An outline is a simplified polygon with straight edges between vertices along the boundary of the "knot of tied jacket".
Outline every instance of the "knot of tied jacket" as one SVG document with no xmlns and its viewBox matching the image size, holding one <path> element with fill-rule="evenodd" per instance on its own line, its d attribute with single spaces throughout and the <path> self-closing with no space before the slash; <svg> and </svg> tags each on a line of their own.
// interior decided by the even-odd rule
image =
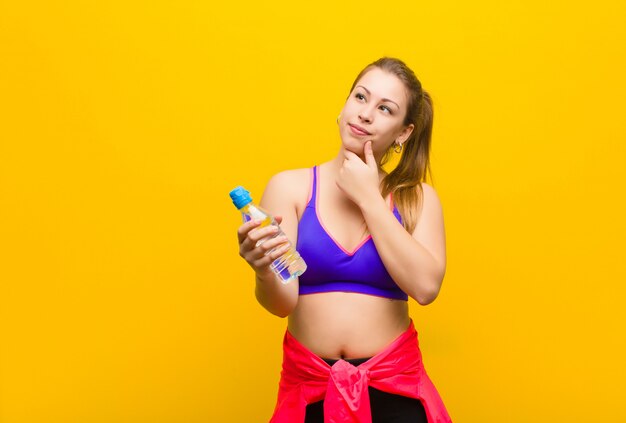
<svg viewBox="0 0 626 423">
<path fill-rule="evenodd" d="M 331 368 L 324 402 L 325 416 L 329 416 L 325 420 L 331 422 L 350 422 L 354 421 L 365 422 L 371 421 L 371 413 L 368 388 L 369 382 L 369 371 L 355 366 L 344 360 L 338 360 Z"/>
</svg>

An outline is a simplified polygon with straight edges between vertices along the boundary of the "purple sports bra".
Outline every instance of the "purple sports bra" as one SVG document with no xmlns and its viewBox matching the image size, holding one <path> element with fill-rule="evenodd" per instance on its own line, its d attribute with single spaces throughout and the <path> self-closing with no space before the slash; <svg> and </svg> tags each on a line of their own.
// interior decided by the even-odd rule
<svg viewBox="0 0 626 423">
<path fill-rule="evenodd" d="M 408 300 L 408 296 L 397 285 L 386 270 L 370 235 L 350 253 L 336 242 L 324 227 L 318 217 L 317 208 L 319 184 L 319 169 L 315 165 L 312 170 L 312 183 L 311 194 L 303 214 L 298 224 L 297 250 L 303 258 L 307 265 L 307 269 L 299 278 L 299 295 L 338 291 L 365 294 L 400 300 Z M 397 219 L 402 222 L 400 214 L 394 205 L 393 212 Z"/>
</svg>

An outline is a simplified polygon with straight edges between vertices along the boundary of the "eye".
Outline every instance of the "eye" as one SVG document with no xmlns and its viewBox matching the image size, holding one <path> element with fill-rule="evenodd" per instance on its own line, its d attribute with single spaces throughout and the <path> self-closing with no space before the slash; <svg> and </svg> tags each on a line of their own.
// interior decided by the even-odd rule
<svg viewBox="0 0 626 423">
<path fill-rule="evenodd" d="M 388 114 L 392 114 L 392 110 L 389 107 L 382 105 L 381 104 L 380 108 L 385 110 Z"/>
<path fill-rule="evenodd" d="M 361 100 L 365 98 L 363 94 L 359 93 L 356 93 L 355 96 L 357 99 Z"/>
</svg>

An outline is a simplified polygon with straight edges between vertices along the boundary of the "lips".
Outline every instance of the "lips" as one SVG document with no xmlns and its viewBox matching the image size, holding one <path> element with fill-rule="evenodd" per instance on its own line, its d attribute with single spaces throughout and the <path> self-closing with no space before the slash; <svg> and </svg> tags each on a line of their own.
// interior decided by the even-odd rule
<svg viewBox="0 0 626 423">
<path fill-rule="evenodd" d="M 350 128 L 351 128 L 352 132 L 358 135 L 371 135 L 371 133 L 370 133 L 363 128 L 358 126 L 358 125 L 349 124 Z"/>
</svg>

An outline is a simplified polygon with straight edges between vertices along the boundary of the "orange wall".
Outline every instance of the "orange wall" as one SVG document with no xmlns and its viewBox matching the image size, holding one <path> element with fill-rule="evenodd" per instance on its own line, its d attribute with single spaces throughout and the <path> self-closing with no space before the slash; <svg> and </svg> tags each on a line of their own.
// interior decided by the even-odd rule
<svg viewBox="0 0 626 423">
<path fill-rule="evenodd" d="M 315 6 L 196 2 L 69 2 L 1 2 L 0 9 L 0 419 L 3 423 L 68 422 L 266 422 L 274 406 L 285 321 L 267 314 L 254 300 L 252 273 L 237 254 L 236 229 L 240 221 L 227 192 L 241 183 L 259 200 L 268 177 L 281 169 L 311 166 L 333 157 L 339 144 L 335 121 L 354 77 L 363 66 L 383 55 L 398 56 L 412 66 L 435 101 L 433 169 L 446 220 L 448 268 L 440 298 L 427 308 L 410 303 L 427 368 L 456 422 L 547 422 L 626 421 L 622 384 L 625 377 L 624 300 L 624 193 L 625 14 L 624 2 L 604 0 L 583 6 L 570 2 L 399 2 L 324 2 Z"/>
</svg>

